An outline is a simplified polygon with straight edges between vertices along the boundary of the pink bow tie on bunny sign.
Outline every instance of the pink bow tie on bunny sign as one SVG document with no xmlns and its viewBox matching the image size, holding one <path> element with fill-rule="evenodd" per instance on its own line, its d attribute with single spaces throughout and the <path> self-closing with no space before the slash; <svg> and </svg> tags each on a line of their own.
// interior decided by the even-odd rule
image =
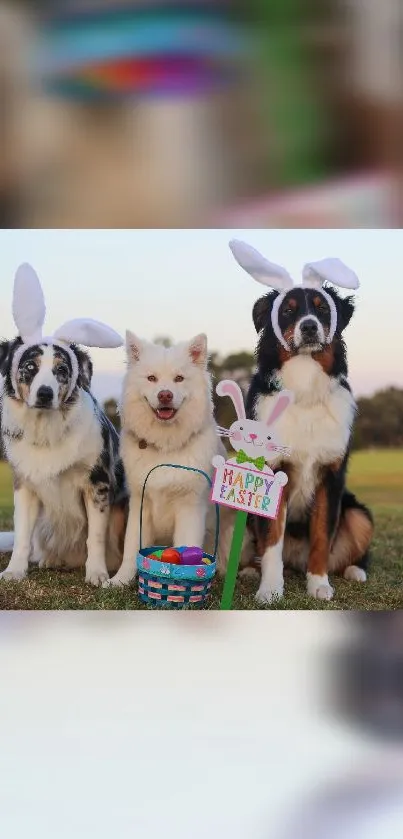
<svg viewBox="0 0 403 839">
<path fill-rule="evenodd" d="M 216 391 L 219 396 L 228 396 L 232 399 L 237 415 L 237 419 L 228 430 L 220 427 L 217 430 L 218 435 L 228 437 L 237 456 L 226 459 L 219 455 L 212 459 L 215 470 L 211 500 L 216 503 L 235 509 L 237 513 L 221 604 L 223 610 L 231 607 L 248 513 L 272 519 L 278 516 L 283 489 L 288 481 L 287 475 L 280 471 L 275 474 L 267 462 L 279 460 L 288 455 L 290 450 L 281 444 L 272 428 L 293 400 L 293 393 L 282 390 L 274 401 L 272 409 L 266 422 L 249 420 L 246 416 L 242 391 L 234 381 L 226 380 L 218 384 Z"/>
</svg>

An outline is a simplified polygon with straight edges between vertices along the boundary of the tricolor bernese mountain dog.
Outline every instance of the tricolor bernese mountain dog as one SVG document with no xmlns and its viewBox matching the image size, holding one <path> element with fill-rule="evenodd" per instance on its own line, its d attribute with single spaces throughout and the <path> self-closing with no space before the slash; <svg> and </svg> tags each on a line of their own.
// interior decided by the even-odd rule
<svg viewBox="0 0 403 839">
<path fill-rule="evenodd" d="M 286 459 L 279 457 L 272 467 L 287 472 L 289 481 L 284 491 L 279 517 L 275 521 L 254 517 L 251 523 L 257 543 L 257 554 L 261 563 L 261 581 L 257 599 L 264 604 L 284 595 L 283 565 L 306 571 L 308 593 L 317 599 L 330 600 L 334 593 L 328 578 L 328 573 L 340 573 L 348 580 L 365 582 L 369 548 L 373 533 L 373 520 L 370 512 L 345 486 L 356 405 L 348 380 L 347 354 L 343 334 L 354 312 L 353 296 L 343 298 L 332 285 L 288 288 L 286 283 L 282 292 L 276 289 L 268 292 L 254 304 L 253 321 L 259 337 L 256 352 L 257 368 L 247 396 L 246 409 L 248 418 L 265 421 L 279 392 L 283 389 L 294 392 L 294 401 L 280 417 L 276 426 L 281 442 L 292 450 Z M 262 283 L 260 272 L 249 270 L 249 253 L 238 258 L 234 242 L 237 261 Z"/>
<path fill-rule="evenodd" d="M 2 441 L 14 476 L 15 534 L 0 534 L 0 550 L 10 550 L 10 536 L 14 544 L 10 563 L 0 576 L 6 580 L 19 580 L 27 575 L 29 560 L 47 568 L 65 566 L 69 568 L 86 567 L 86 582 L 98 586 L 110 577 L 108 571 L 116 571 L 122 560 L 127 500 L 124 472 L 119 453 L 118 434 L 91 394 L 92 364 L 89 355 L 78 346 L 71 344 L 64 349 L 60 342 L 33 345 L 24 350 L 22 339 L 0 342 L 0 372 L 4 378 L 0 406 Z"/>
</svg>

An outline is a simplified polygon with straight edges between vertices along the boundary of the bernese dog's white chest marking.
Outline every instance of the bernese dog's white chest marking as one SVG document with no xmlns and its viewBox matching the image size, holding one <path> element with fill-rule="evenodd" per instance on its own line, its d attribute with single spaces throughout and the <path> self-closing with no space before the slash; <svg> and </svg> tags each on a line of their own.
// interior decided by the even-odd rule
<svg viewBox="0 0 403 839">
<path fill-rule="evenodd" d="M 301 354 L 291 359 L 284 364 L 280 372 L 283 387 L 294 392 L 295 400 L 280 417 L 276 425 L 276 435 L 282 443 L 292 449 L 288 461 L 293 467 L 292 488 L 288 504 L 288 519 L 297 520 L 306 511 L 315 491 L 320 466 L 333 463 L 344 456 L 349 442 L 355 411 L 355 403 L 352 395 L 337 379 L 329 377 L 311 356 Z M 270 412 L 272 400 L 277 398 L 277 393 L 269 396 L 261 396 L 256 402 L 256 418 L 265 421 Z M 272 465 L 278 465 L 280 459 Z"/>
</svg>

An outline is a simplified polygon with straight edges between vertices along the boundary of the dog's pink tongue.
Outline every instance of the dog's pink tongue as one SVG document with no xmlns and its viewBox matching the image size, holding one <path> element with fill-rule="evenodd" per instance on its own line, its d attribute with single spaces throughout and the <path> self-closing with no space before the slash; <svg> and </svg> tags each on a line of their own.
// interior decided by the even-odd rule
<svg viewBox="0 0 403 839">
<path fill-rule="evenodd" d="M 174 417 L 175 411 L 173 408 L 159 408 L 157 411 L 157 417 L 163 420 L 168 420 Z"/>
</svg>

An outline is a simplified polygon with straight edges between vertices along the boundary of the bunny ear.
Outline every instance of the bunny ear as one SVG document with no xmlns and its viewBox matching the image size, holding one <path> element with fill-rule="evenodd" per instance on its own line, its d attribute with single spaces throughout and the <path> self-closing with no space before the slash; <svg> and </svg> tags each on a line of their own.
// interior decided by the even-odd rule
<svg viewBox="0 0 403 839">
<path fill-rule="evenodd" d="M 67 322 L 57 329 L 53 336 L 56 339 L 64 341 L 68 343 L 80 344 L 88 347 L 111 348 L 121 347 L 124 342 L 121 336 L 108 326 L 100 322 L 90 319 L 75 319 Z"/>
<path fill-rule="evenodd" d="M 216 388 L 216 391 L 219 396 L 228 396 L 232 399 L 237 415 L 238 419 L 246 419 L 246 414 L 245 412 L 243 395 L 241 390 L 237 383 L 231 380 L 224 380 L 219 382 Z"/>
<path fill-rule="evenodd" d="M 303 281 L 305 286 L 321 289 L 324 282 L 328 282 L 339 287 L 349 289 L 355 289 L 359 288 L 359 280 L 356 274 L 341 261 L 337 258 L 328 258 L 316 262 L 305 264 L 303 271 Z"/>
<path fill-rule="evenodd" d="M 294 400 L 294 394 L 290 391 L 281 391 L 281 392 L 276 401 L 271 413 L 266 421 L 267 426 L 273 425 L 287 408 Z"/>
<path fill-rule="evenodd" d="M 281 266 L 270 262 L 251 246 L 239 240 L 232 240 L 229 244 L 230 249 L 239 265 L 256 280 L 261 284 L 282 292 L 291 289 L 294 284 L 292 279 L 288 272 Z"/>
<path fill-rule="evenodd" d="M 45 320 L 46 310 L 45 302 L 42 288 L 38 276 L 32 267 L 28 264 L 22 264 L 18 269 L 15 276 L 12 309 L 13 317 L 20 336 L 25 343 L 39 343 L 42 337 L 42 328 Z"/>
</svg>

